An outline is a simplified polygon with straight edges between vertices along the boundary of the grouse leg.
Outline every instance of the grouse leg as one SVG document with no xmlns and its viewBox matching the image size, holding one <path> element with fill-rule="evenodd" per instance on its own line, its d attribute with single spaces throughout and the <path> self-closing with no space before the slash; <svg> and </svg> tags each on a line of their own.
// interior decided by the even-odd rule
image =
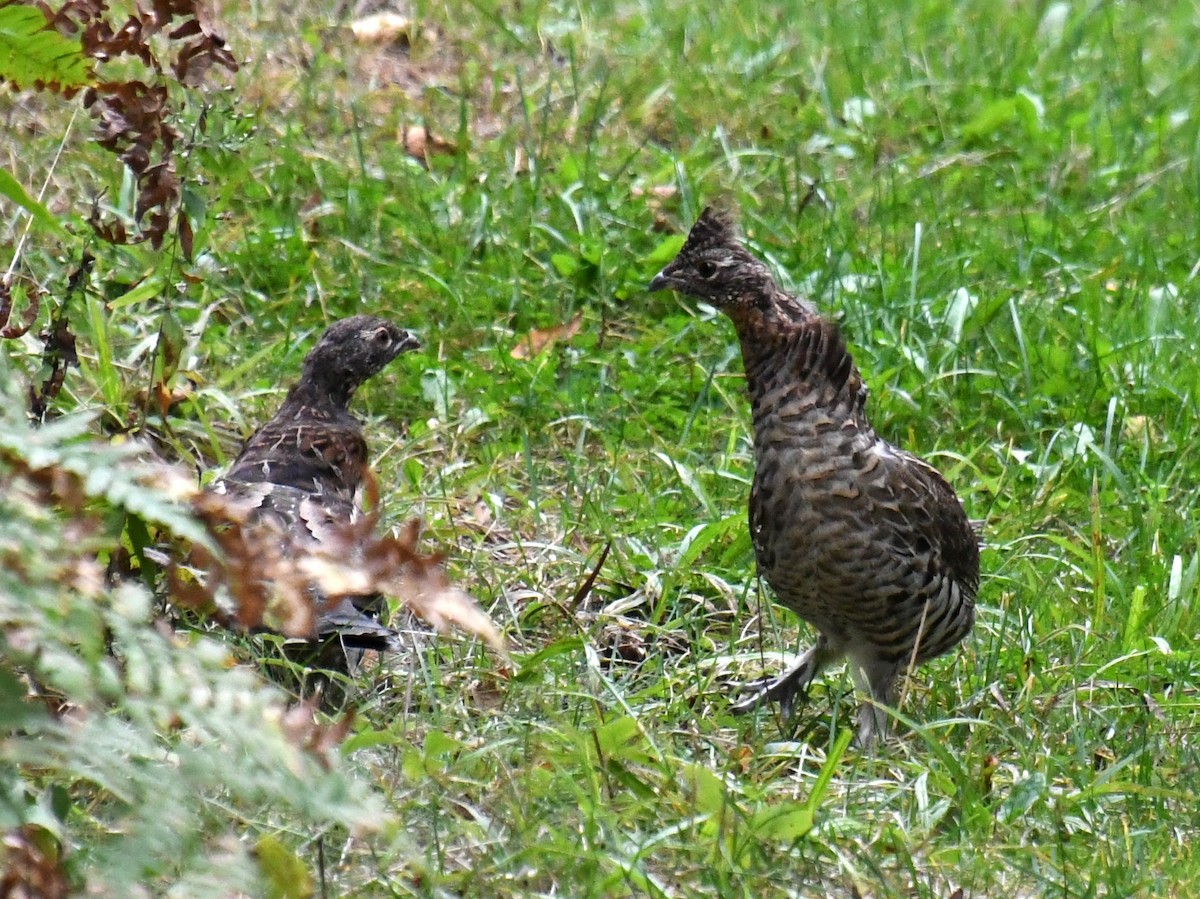
<svg viewBox="0 0 1200 899">
<path fill-rule="evenodd" d="M 895 686 L 902 664 L 878 659 L 856 660 L 851 667 L 853 678 L 860 690 L 868 694 L 870 699 L 862 703 L 859 710 L 859 727 L 856 744 L 862 748 L 870 748 L 878 740 L 887 738 L 889 718 L 886 708 L 895 705 Z"/>
<path fill-rule="evenodd" d="M 822 669 L 839 655 L 824 635 L 819 635 L 815 644 L 801 656 L 793 667 L 778 677 L 744 685 L 743 689 L 753 691 L 751 695 L 731 706 L 730 710 L 734 714 L 748 713 L 767 701 L 779 702 L 781 713 L 785 719 L 790 719 L 793 713 L 796 696 L 805 692 L 811 682 Z"/>
</svg>

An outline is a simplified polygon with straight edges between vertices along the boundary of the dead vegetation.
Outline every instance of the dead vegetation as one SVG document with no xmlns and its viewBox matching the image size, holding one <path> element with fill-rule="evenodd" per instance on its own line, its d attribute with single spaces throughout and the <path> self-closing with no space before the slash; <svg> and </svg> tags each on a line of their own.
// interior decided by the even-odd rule
<svg viewBox="0 0 1200 899">
<path fill-rule="evenodd" d="M 396 598 L 409 610 L 438 630 L 458 628 L 483 640 L 502 657 L 506 655 L 505 642 L 494 622 L 465 591 L 453 584 L 445 573 L 443 557 L 419 551 L 420 522 L 415 519 L 396 529 L 383 529 L 376 510 L 349 521 L 330 522 L 320 541 L 308 540 L 280 526 L 273 518 L 256 516 L 251 505 L 233 496 L 201 491 L 191 497 L 194 510 L 207 529 L 218 551 L 193 543 L 188 556 L 188 566 L 172 565 L 169 574 L 171 600 L 179 605 L 213 614 L 224 624 L 245 631 L 271 629 L 290 637 L 313 638 L 319 614 L 346 597 L 380 594 Z M 368 492 L 378 494 L 372 477 Z"/>
</svg>

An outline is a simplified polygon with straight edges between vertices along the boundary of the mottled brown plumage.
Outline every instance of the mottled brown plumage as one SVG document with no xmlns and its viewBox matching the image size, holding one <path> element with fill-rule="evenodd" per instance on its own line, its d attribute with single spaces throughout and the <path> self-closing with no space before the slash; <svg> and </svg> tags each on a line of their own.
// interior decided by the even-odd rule
<svg viewBox="0 0 1200 899">
<path fill-rule="evenodd" d="M 290 541 L 319 543 L 360 517 L 359 495 L 367 468 L 368 452 L 361 422 L 349 412 L 349 404 L 357 388 L 402 353 L 421 346 L 413 334 L 379 317 L 360 315 L 334 322 L 324 333 L 304 361 L 302 375 L 274 416 L 248 440 L 226 475 L 209 489 L 251 504 L 251 521 L 272 522 Z M 396 633 L 377 619 L 384 603 L 379 596 L 350 597 L 329 605 L 321 596 L 313 596 L 319 607 L 314 637 L 320 640 L 333 636 L 349 654 L 355 650 L 395 648 Z"/>
<path fill-rule="evenodd" d="M 849 655 L 855 679 L 876 701 L 860 710 L 859 741 L 867 745 L 884 732 L 887 718 L 875 703 L 893 704 L 898 676 L 907 668 L 950 651 L 971 631 L 979 579 L 979 545 L 956 494 L 934 467 L 876 435 L 866 416 L 867 390 L 836 325 L 822 318 L 812 304 L 780 290 L 766 266 L 744 249 L 725 218 L 707 208 L 697 221 L 680 253 L 651 283 L 650 290 L 670 288 L 712 304 L 733 319 L 740 342 L 752 408 L 756 468 L 750 499 L 750 527 L 759 568 L 780 602 L 816 628 L 819 638 L 790 671 L 762 686 L 734 709 L 745 712 L 766 700 L 779 700 L 789 714 L 793 700 L 826 664 Z"/>
</svg>

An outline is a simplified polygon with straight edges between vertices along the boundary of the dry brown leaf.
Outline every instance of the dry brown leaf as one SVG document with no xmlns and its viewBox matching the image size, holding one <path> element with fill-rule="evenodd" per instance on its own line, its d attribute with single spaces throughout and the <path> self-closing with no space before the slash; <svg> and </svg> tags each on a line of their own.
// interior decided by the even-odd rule
<svg viewBox="0 0 1200 899">
<path fill-rule="evenodd" d="M 362 562 L 375 574 L 381 592 L 401 599 L 413 612 L 439 630 L 443 630 L 450 625 L 483 639 L 502 657 L 507 657 L 506 645 L 495 624 L 470 595 L 451 583 L 445 572 L 440 555 L 422 555 L 416 549 L 420 531 L 420 521 L 414 518 L 392 534 L 373 541 L 364 549 Z"/>
<path fill-rule="evenodd" d="M 0 897 L 36 897 L 40 899 L 56 899 L 70 895 L 69 882 L 63 867 L 59 845 L 49 832 L 33 824 L 7 831 L 0 840 L 0 860 L 4 861 L 0 873 Z"/>
<path fill-rule="evenodd" d="M 749 746 L 743 745 L 737 748 L 732 754 L 736 763 L 741 770 L 743 774 L 749 773 L 753 765 L 756 755 Z"/>
<path fill-rule="evenodd" d="M 331 767 L 330 756 L 344 741 L 354 721 L 355 715 L 353 708 L 329 725 L 319 724 L 316 713 L 320 705 L 319 697 L 312 696 L 293 705 L 284 714 L 280 723 L 285 736 L 295 745 L 309 752 L 326 768 Z"/>
<path fill-rule="evenodd" d="M 398 562 L 387 547 L 388 541 L 407 539 L 385 537 L 372 549 L 384 550 L 364 566 L 350 562 L 344 556 L 333 557 L 324 553 L 312 553 L 297 561 L 298 569 L 309 582 L 317 584 L 330 597 L 364 595 L 379 592 L 398 598 L 417 615 L 439 631 L 446 631 L 452 626 L 482 639 L 501 655 L 506 655 L 505 643 L 494 623 L 469 594 L 450 583 L 437 557 L 420 555 L 406 547 L 400 554 L 410 557 Z M 380 555 L 392 557 L 380 559 Z"/>
<path fill-rule="evenodd" d="M 549 329 L 535 329 L 529 332 L 524 339 L 512 349 L 511 356 L 515 359 L 529 359 L 541 353 L 560 340 L 569 340 L 579 333 L 582 323 L 582 313 L 575 315 L 569 322 Z"/>
<path fill-rule="evenodd" d="M 205 492 L 194 498 L 194 505 L 222 553 L 219 559 L 196 545 L 188 559 L 192 568 L 204 574 L 203 587 L 199 592 L 175 569 L 171 572 L 173 601 L 193 608 L 216 609 L 219 620 L 238 629 L 251 630 L 265 626 L 291 637 L 314 637 L 317 616 L 344 598 L 380 593 L 395 597 L 436 628 L 445 629 L 451 625 L 483 639 L 502 656 L 506 655 L 505 643 L 493 621 L 466 592 L 451 583 L 437 554 L 422 554 L 418 548 L 420 525 L 415 519 L 393 533 L 379 534 L 376 514 L 359 515 L 358 520 L 323 522 L 319 542 L 306 530 L 285 529 L 273 518 L 256 516 L 261 497 Z M 222 613 L 222 598 L 231 610 Z"/>
<path fill-rule="evenodd" d="M 258 499 L 211 492 L 198 494 L 192 503 L 221 552 L 216 557 L 200 546 L 193 546 L 188 561 L 192 568 L 204 574 L 202 591 L 191 590 L 175 568 L 170 571 L 172 599 L 181 605 L 215 611 L 216 617 L 228 626 L 247 631 L 267 627 L 291 637 L 315 637 L 316 613 L 308 579 L 298 563 L 318 545 L 304 545 L 272 518 L 254 519 Z"/>
<path fill-rule="evenodd" d="M 403 15 L 392 12 L 381 12 L 357 20 L 349 26 L 356 40 L 362 43 L 390 43 L 399 39 L 408 42 L 411 38 L 412 21 Z"/>
<path fill-rule="evenodd" d="M 480 498 L 472 505 L 472 514 L 475 525 L 486 530 L 492 523 L 492 513 L 489 505 Z"/>
<path fill-rule="evenodd" d="M 473 699 L 476 708 L 488 711 L 496 710 L 503 706 L 507 692 L 503 687 L 498 678 L 485 676 L 480 680 L 475 682 L 469 689 L 469 694 Z"/>
<path fill-rule="evenodd" d="M 429 157 L 433 155 L 452 155 L 458 151 L 454 143 L 441 137 L 430 131 L 423 125 L 402 125 L 400 137 L 407 154 L 427 165 Z"/>
<path fill-rule="evenodd" d="M 40 4 L 53 28 L 63 34 L 78 34 L 83 54 L 95 62 L 95 76 L 84 93 L 84 105 L 96 120 L 96 142 L 118 156 L 137 178 L 136 221 L 140 230 L 137 240 L 148 240 L 158 249 L 171 226 L 179 199 L 179 188 L 174 175 L 174 151 L 183 134 L 171 124 L 175 117 L 165 74 L 169 69 L 181 84 L 196 88 L 214 65 L 235 73 L 240 66 L 222 37 L 215 32 L 204 5 L 197 0 L 159 0 L 150 4 L 129 4 L 133 9 L 109 10 L 109 4 L 92 0 L 71 0 L 52 12 L 46 3 Z M 130 238 L 123 223 L 101 220 L 96 205 L 90 222 L 103 240 L 125 244 Z M 180 248 L 190 258 L 192 235 L 186 216 L 178 216 Z M 141 64 L 131 69 L 129 63 L 136 58 Z M 106 68 L 111 61 L 118 71 Z"/>
<path fill-rule="evenodd" d="M 502 658 L 507 658 L 506 643 L 490 617 L 468 593 L 450 583 L 440 568 L 408 573 L 393 581 L 394 593 L 402 598 L 410 609 L 436 629 L 443 631 L 451 626 L 482 639 Z"/>
<path fill-rule="evenodd" d="M 141 387 L 134 396 L 137 407 L 145 408 L 150 401 L 163 417 L 167 416 L 171 409 L 192 397 L 192 391 L 189 385 L 184 383 L 169 387 L 161 383 L 156 383 L 150 391 L 145 387 Z"/>
<path fill-rule="evenodd" d="M 612 663 L 621 662 L 632 664 L 641 664 L 647 657 L 647 642 L 644 636 L 636 630 L 620 622 L 607 624 L 602 630 L 598 639 L 598 646 L 602 660 Z"/>
<path fill-rule="evenodd" d="M 44 293 L 32 279 L 19 275 L 8 274 L 0 279 L 0 339 L 14 339 L 25 335 L 36 321 L 39 313 L 41 300 Z M 25 299 L 25 308 L 20 322 L 12 322 L 11 317 L 13 298 L 11 288 L 15 278 L 20 278 Z"/>
</svg>

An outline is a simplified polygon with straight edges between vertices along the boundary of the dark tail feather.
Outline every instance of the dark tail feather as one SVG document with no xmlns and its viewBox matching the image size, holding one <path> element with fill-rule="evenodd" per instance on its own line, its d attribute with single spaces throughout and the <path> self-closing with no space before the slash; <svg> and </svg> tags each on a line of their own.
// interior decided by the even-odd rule
<svg viewBox="0 0 1200 899">
<path fill-rule="evenodd" d="M 329 712 L 341 712 L 356 694 L 350 680 L 358 671 L 366 651 L 389 652 L 403 649 L 399 633 L 362 611 L 349 599 L 344 599 L 318 617 L 316 637 L 311 639 L 291 639 L 284 643 L 284 655 L 305 671 L 291 673 L 299 676 L 299 683 L 292 683 L 289 678 L 274 678 L 301 695 L 320 694 L 322 708 Z M 368 612 L 372 605 L 364 600 Z"/>
<path fill-rule="evenodd" d="M 364 649 L 382 651 L 397 651 L 401 648 L 398 633 L 375 618 L 363 613 L 350 599 L 343 599 L 337 605 L 320 615 L 317 624 L 318 637 L 323 640 L 329 638 L 349 649 Z"/>
</svg>

